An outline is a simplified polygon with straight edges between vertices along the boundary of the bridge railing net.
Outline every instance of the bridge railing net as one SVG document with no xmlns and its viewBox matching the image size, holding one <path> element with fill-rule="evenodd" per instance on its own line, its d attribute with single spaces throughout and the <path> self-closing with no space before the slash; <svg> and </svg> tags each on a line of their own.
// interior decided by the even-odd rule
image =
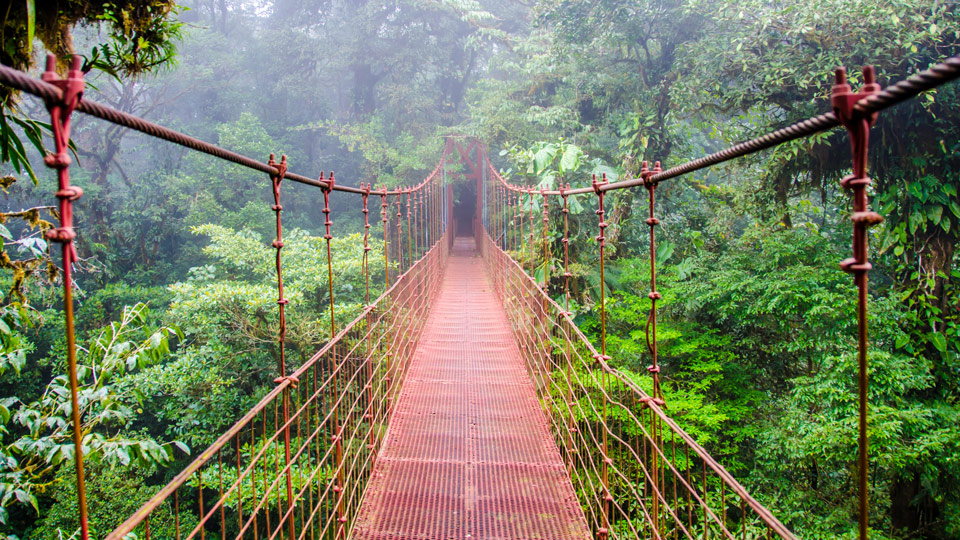
<svg viewBox="0 0 960 540">
<path fill-rule="evenodd" d="M 857 319 L 858 441 L 857 446 L 858 538 L 866 540 L 869 528 L 868 477 L 868 315 L 869 228 L 883 221 L 883 216 L 869 209 L 867 166 L 870 128 L 878 112 L 960 77 L 960 57 L 953 57 L 883 89 L 877 82 L 873 67 L 864 66 L 862 87 L 854 92 L 843 68 L 837 68 L 829 106 L 834 110 L 665 170 L 656 161 L 651 169 L 644 161 L 637 177 L 610 182 L 605 175 L 582 187 L 513 185 L 502 177 L 484 156 L 484 174 L 478 181 L 478 205 L 482 205 L 482 218 L 475 231 L 516 334 L 521 349 L 586 514 L 598 538 L 725 538 L 792 537 L 794 536 L 665 413 L 666 401 L 660 386 L 657 339 L 657 303 L 662 297 L 656 287 L 656 187 L 662 181 L 842 125 L 851 141 L 852 174 L 838 182 L 852 194 L 852 257 L 839 262 L 842 269 L 853 275 L 857 290 Z M 611 368 L 606 352 L 605 261 L 607 221 L 603 195 L 609 191 L 645 187 L 649 206 L 650 308 L 646 329 L 652 387 L 650 395 L 635 383 L 636 375 Z M 567 308 L 561 308 L 537 283 L 548 284 L 552 246 L 556 235 L 550 228 L 549 199 L 561 204 L 564 305 L 569 303 L 568 196 L 592 193 L 597 199 L 598 290 L 599 352 L 576 327 Z M 542 225 L 535 225 L 535 200 L 542 201 Z"/>
<path fill-rule="evenodd" d="M 253 408 L 132 517 L 106 538 L 117 540 L 135 532 L 137 538 L 345 538 L 359 506 L 395 402 L 440 279 L 448 248 L 442 238 L 383 294 L 306 363 L 283 380 Z"/>
<path fill-rule="evenodd" d="M 600 538 L 795 538 L 771 513 L 749 496 L 745 489 L 663 411 L 643 389 L 634 382 L 633 377 L 609 366 L 564 310 L 487 234 L 482 234 L 483 252 L 498 293 L 508 314 L 527 367 L 589 524 Z"/>
</svg>

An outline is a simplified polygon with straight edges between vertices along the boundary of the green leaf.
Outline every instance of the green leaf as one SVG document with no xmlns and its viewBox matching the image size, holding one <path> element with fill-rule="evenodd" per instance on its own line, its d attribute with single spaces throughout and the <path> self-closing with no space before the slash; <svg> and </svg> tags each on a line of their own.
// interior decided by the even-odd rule
<svg viewBox="0 0 960 540">
<path fill-rule="evenodd" d="M 662 264 L 666 263 L 672 255 L 676 247 L 675 243 L 667 241 L 668 242 L 661 242 L 658 246 L 656 252 L 656 260 L 657 264 Z"/>
<path fill-rule="evenodd" d="M 911 234 L 915 234 L 921 223 L 923 219 L 922 215 L 917 212 L 915 212 L 910 215 L 909 220 L 909 226 Z"/>
<path fill-rule="evenodd" d="M 577 146 L 571 144 L 566 146 L 560 161 L 560 172 L 564 174 L 570 172 L 572 172 L 579 168 L 580 164 L 580 159 L 583 153 L 581 149 Z"/>
<path fill-rule="evenodd" d="M 34 39 L 35 31 L 36 12 L 35 11 L 35 0 L 26 0 L 27 24 L 27 30 L 28 34 L 27 41 L 28 50 L 32 50 L 32 43 Z"/>
<path fill-rule="evenodd" d="M 939 224 L 942 217 L 943 210 L 943 206 L 937 205 L 928 208 L 927 213 L 928 218 L 935 224 Z"/>
<path fill-rule="evenodd" d="M 556 156 L 557 148 L 555 144 L 547 144 L 534 154 L 533 162 L 534 168 L 533 173 L 538 175 L 547 168 Z"/>
<path fill-rule="evenodd" d="M 922 185 L 918 182 L 910 182 L 907 186 L 907 190 L 910 195 L 922 202 L 925 202 L 926 198 L 923 192 Z"/>
<path fill-rule="evenodd" d="M 960 204 L 957 203 L 952 201 L 949 206 L 952 213 L 958 218 L 960 218 Z"/>
<path fill-rule="evenodd" d="M 0 237 L 2 237 L 12 241 L 13 239 L 12 235 L 10 232 L 4 225 L 0 224 Z"/>
<path fill-rule="evenodd" d="M 933 345 L 938 351 L 942 352 L 946 352 L 947 348 L 947 343 L 945 338 L 942 334 L 938 333 L 929 333 L 930 340 Z"/>
</svg>

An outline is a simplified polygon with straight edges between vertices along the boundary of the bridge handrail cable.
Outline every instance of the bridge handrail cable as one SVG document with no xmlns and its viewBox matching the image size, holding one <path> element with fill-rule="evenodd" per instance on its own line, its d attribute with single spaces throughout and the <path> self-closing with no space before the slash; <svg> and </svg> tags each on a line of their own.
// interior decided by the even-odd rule
<svg viewBox="0 0 960 540">
<path fill-rule="evenodd" d="M 175 144 L 267 174 L 275 174 L 278 170 L 263 162 L 147 120 L 141 117 L 89 100 L 80 100 L 76 107 L 77 111 Z M 40 98 L 47 102 L 59 102 L 64 94 L 63 90 L 49 83 L 34 78 L 25 73 L 5 65 L 0 65 L 0 83 Z M 330 187 L 330 183 L 287 171 L 283 178 L 299 183 L 325 189 Z M 365 193 L 362 189 L 335 183 L 331 189 L 338 191 L 359 194 Z M 408 193 L 422 188 L 426 181 L 410 188 L 387 190 L 386 195 L 394 195 Z M 374 190 L 376 194 L 384 190 Z"/>
<path fill-rule="evenodd" d="M 773 147 L 788 142 L 841 126 L 842 122 L 833 111 L 815 116 L 721 150 L 664 170 L 648 179 L 654 184 Z M 915 74 L 857 102 L 853 108 L 857 114 L 870 115 L 891 107 L 944 84 L 960 78 L 960 56 L 953 57 Z M 515 192 L 543 194 L 554 196 L 593 193 L 594 187 L 581 187 L 562 191 L 555 189 L 541 190 L 508 182 L 493 168 L 493 173 L 503 186 Z M 639 177 L 607 183 L 599 186 L 600 192 L 644 186 L 644 180 Z"/>
</svg>

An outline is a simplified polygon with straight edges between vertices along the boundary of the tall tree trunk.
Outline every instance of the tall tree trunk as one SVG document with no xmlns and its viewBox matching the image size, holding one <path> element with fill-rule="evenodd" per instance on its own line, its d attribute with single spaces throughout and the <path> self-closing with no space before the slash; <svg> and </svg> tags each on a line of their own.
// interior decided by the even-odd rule
<svg viewBox="0 0 960 540">
<path fill-rule="evenodd" d="M 933 288 L 927 290 L 935 299 L 936 305 L 943 313 L 947 311 L 947 300 L 946 289 L 949 283 L 956 246 L 956 239 L 941 228 L 931 223 L 927 233 L 917 235 L 916 247 L 919 267 L 922 281 L 931 278 L 933 282 Z M 936 328 L 937 332 L 943 329 Z"/>
</svg>

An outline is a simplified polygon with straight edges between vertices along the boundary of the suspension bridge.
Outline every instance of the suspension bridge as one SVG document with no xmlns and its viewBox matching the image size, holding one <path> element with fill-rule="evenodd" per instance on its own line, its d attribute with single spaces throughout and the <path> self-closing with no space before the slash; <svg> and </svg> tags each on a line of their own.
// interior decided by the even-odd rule
<svg viewBox="0 0 960 540">
<path fill-rule="evenodd" d="M 113 532 L 88 530 L 83 452 L 74 452 L 81 537 L 131 538 L 538 539 L 795 538 L 793 534 L 669 416 L 669 398 L 660 388 L 657 342 L 656 187 L 662 181 L 842 125 L 852 144 L 852 174 L 840 181 L 852 194 L 852 257 L 839 263 L 857 282 L 859 329 L 859 448 L 857 457 L 860 539 L 868 533 L 867 323 L 868 228 L 883 220 L 868 208 L 866 170 L 869 130 L 879 112 L 960 76 L 960 58 L 954 58 L 883 89 L 865 67 L 863 87 L 854 92 L 838 69 L 829 112 L 669 169 L 645 163 L 639 177 L 613 182 L 594 177 L 587 185 L 540 189 L 508 183 L 493 166 L 481 141 L 468 137 L 448 137 L 435 170 L 416 186 L 390 189 L 363 184 L 346 186 L 329 174 L 313 178 L 289 172 L 286 158 L 258 161 L 82 98 L 84 83 L 78 57 L 64 79 L 57 74 L 52 56 L 41 81 L 0 65 L 1 83 L 46 100 L 55 149 L 44 160 L 57 173 L 60 226 L 47 232 L 48 239 L 62 244 L 66 331 L 75 447 L 83 448 L 74 336 L 71 263 L 76 260 L 73 209 L 84 193 L 70 182 L 70 117 L 76 110 L 264 173 L 272 188 L 276 218 L 277 378 L 271 391 Z M 605 271 L 606 192 L 643 187 L 648 197 L 650 240 L 650 306 L 646 329 L 652 393 L 613 367 L 606 350 L 606 300 L 600 287 L 600 338 L 595 345 L 576 327 L 570 312 L 569 197 L 580 195 L 595 198 L 600 279 Z M 329 341 L 303 365 L 287 366 L 285 346 L 287 300 L 283 288 L 282 184 L 286 179 L 322 190 L 331 322 Z M 335 194 L 352 196 L 362 217 L 365 308 L 354 320 L 337 325 L 331 246 L 334 230 L 330 199 Z M 471 181 L 476 188 L 476 212 L 465 221 L 454 217 L 452 180 Z M 383 261 L 370 258 L 370 235 L 383 234 Z M 371 278 L 382 275 L 384 293 L 371 298 Z M 545 292 L 559 282 L 560 303 Z"/>
</svg>

